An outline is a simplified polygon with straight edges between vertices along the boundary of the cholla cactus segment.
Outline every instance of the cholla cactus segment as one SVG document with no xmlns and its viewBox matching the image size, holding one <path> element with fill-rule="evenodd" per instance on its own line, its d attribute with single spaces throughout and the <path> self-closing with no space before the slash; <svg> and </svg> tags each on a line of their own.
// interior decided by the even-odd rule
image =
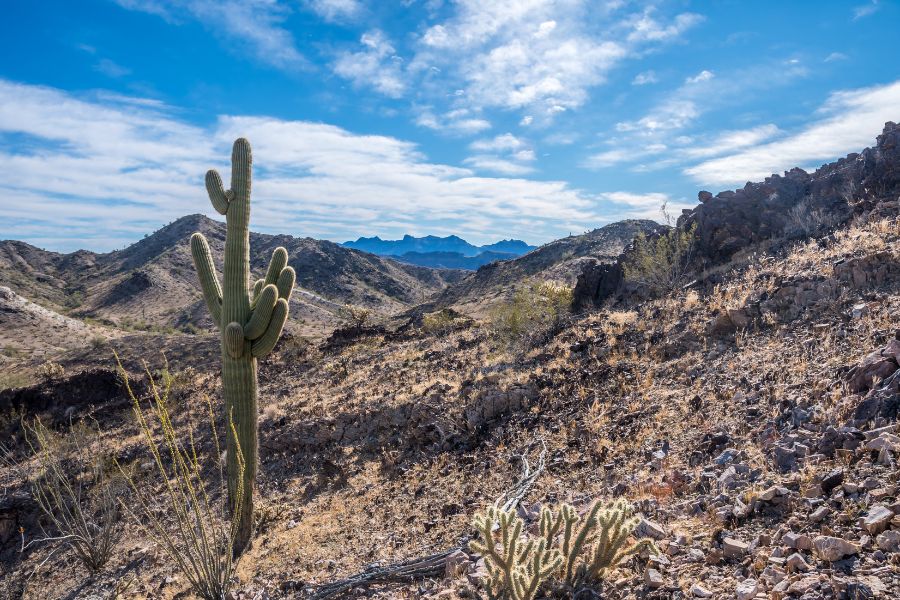
<svg viewBox="0 0 900 600">
<path fill-rule="evenodd" d="M 582 517 L 573 506 L 563 503 L 555 509 L 544 507 L 540 515 L 538 536 L 524 534 L 524 524 L 514 510 L 504 511 L 494 506 L 476 515 L 473 523 L 480 536 L 469 544 L 473 551 L 483 556 L 488 573 L 484 586 L 491 600 L 532 600 L 545 582 L 552 579 L 572 589 L 600 580 L 628 558 L 647 548 L 659 552 L 651 539 L 630 541 L 639 523 L 632 506 L 623 498 L 610 503 L 594 502 Z"/>
<path fill-rule="evenodd" d="M 242 138 L 234 142 L 232 157 L 231 189 L 225 190 L 218 172 L 212 170 L 207 173 L 206 186 L 212 204 L 216 211 L 225 216 L 227 221 L 223 279 L 221 286 L 215 269 L 208 243 L 201 233 L 195 233 L 191 239 L 191 250 L 205 300 L 213 320 L 221 332 L 223 388 L 227 417 L 233 421 L 237 434 L 236 440 L 228 439 L 228 485 L 231 504 L 241 510 L 240 528 L 235 540 L 235 552 L 240 553 L 249 542 L 252 533 L 253 513 L 252 492 L 257 470 L 257 360 L 272 351 L 280 336 L 288 316 L 288 304 L 296 279 L 295 271 L 287 265 L 288 259 L 287 251 L 280 247 L 275 250 L 265 278 L 256 282 L 251 293 L 249 286 L 249 230 L 252 157 L 249 142 Z M 245 467 L 239 469 L 235 444 L 239 444 L 244 457 Z"/>
<path fill-rule="evenodd" d="M 546 515 L 542 514 L 541 531 L 543 537 L 549 541 L 556 539 L 563 557 L 563 566 L 559 574 L 568 585 L 575 585 L 582 582 L 601 579 L 624 560 L 646 548 L 658 551 L 651 539 L 641 539 L 634 543 L 627 543 L 639 524 L 639 518 L 634 516 L 633 507 L 625 499 L 619 499 L 608 505 L 596 500 L 583 517 L 579 517 L 576 510 L 570 505 L 562 503 L 555 515 L 549 509 L 545 509 Z"/>
<path fill-rule="evenodd" d="M 522 539 L 523 522 L 516 515 L 514 510 L 504 511 L 493 505 L 483 513 L 475 516 L 474 524 L 482 539 L 471 542 L 471 549 L 483 556 L 489 575 L 486 587 L 489 597 L 493 600 L 531 600 L 535 597 L 543 582 L 560 568 L 563 559 L 558 551 L 550 548 L 546 540 Z M 499 545 L 495 539 L 495 529 L 499 534 Z"/>
</svg>

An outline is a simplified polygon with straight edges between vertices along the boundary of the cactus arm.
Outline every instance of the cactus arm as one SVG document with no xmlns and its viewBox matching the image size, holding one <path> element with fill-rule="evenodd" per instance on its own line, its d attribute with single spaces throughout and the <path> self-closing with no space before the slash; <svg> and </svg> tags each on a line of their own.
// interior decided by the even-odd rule
<svg viewBox="0 0 900 600">
<path fill-rule="evenodd" d="M 274 250 L 265 278 L 265 284 L 275 284 L 285 267 L 287 266 L 288 256 L 286 249 L 282 247 L 279 247 Z"/>
<path fill-rule="evenodd" d="M 218 278 L 207 241 L 201 233 L 194 233 L 191 238 L 191 251 L 194 264 L 200 280 L 202 292 L 213 321 L 216 327 L 220 327 L 220 317 L 222 298 L 222 293 Z"/>
<path fill-rule="evenodd" d="M 278 299 L 278 291 L 275 285 L 267 285 L 260 294 L 252 315 L 244 329 L 244 334 L 247 339 L 254 340 L 260 337 L 265 331 L 270 322 L 274 308 Z"/>
<path fill-rule="evenodd" d="M 226 215 L 229 205 L 229 194 L 224 190 L 221 178 L 217 171 L 213 170 L 209 170 L 206 175 L 206 186 L 210 200 L 215 210 L 220 214 Z"/>
<path fill-rule="evenodd" d="M 278 278 L 277 283 L 278 297 L 289 301 L 296 281 L 296 273 L 292 267 L 286 267 L 281 272 Z"/>
<path fill-rule="evenodd" d="M 260 358 L 265 356 L 273 349 L 281 334 L 289 312 L 288 304 L 286 299 L 280 298 L 277 302 L 272 312 L 271 318 L 265 332 L 256 340 L 251 344 L 251 353 L 253 357 Z"/>
<path fill-rule="evenodd" d="M 262 279 L 258 279 L 254 284 L 251 302 L 251 308 L 255 305 L 259 297 L 260 292 L 262 291 L 265 285 L 265 281 Z"/>
</svg>

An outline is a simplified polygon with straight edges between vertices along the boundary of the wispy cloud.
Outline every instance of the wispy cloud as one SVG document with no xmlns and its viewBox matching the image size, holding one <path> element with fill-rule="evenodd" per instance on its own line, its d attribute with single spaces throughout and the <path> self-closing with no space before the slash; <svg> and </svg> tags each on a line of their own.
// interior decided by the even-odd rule
<svg viewBox="0 0 900 600">
<path fill-rule="evenodd" d="M 420 109 L 415 121 L 418 126 L 423 127 L 451 135 L 468 135 L 477 134 L 491 128 L 491 123 L 477 112 L 464 108 L 451 110 L 439 116 L 434 111 L 432 106 Z"/>
<path fill-rule="evenodd" d="M 338 239 L 363 234 L 395 235 L 453 230 L 476 241 L 490 241 L 500 232 L 513 232 L 529 240 L 544 241 L 566 234 L 573 223 L 601 224 L 620 200 L 585 193 L 562 181 L 538 181 L 517 177 L 481 177 L 470 168 L 430 162 L 413 143 L 387 136 L 357 134 L 332 125 L 259 116 L 222 115 L 209 128 L 190 125 L 177 116 L 180 112 L 157 101 L 106 94 L 78 96 L 56 89 L 0 80 L 0 158 L 8 174 L 0 183 L 0 236 L 25 236 L 59 249 L 82 247 L 105 250 L 139 238 L 141 234 L 184 214 L 202 211 L 214 217 L 201 183 L 207 167 L 228 171 L 230 143 L 238 136 L 247 136 L 255 146 L 254 225 L 257 230 Z M 521 175 L 531 149 L 519 138 L 500 136 L 483 141 L 483 148 L 507 152 L 512 167 L 496 164 L 491 169 L 505 175 Z"/>
<path fill-rule="evenodd" d="M 797 132 L 775 141 L 713 159 L 685 169 L 685 173 L 702 184 L 739 184 L 747 181 L 760 180 L 772 174 L 800 165 L 815 166 L 816 161 L 827 161 L 871 145 L 874 132 L 879 132 L 886 121 L 897 119 L 900 102 L 900 81 L 886 85 L 836 92 L 835 91 L 817 112 L 817 119 Z"/>
<path fill-rule="evenodd" d="M 113 0 L 122 7 L 159 16 L 174 24 L 189 19 L 198 21 L 215 34 L 223 37 L 227 47 L 241 51 L 249 50 L 257 61 L 282 69 L 292 69 L 309 66 L 307 61 L 297 49 L 292 35 L 282 24 L 290 9 L 273 0 Z"/>
<path fill-rule="evenodd" d="M 109 59 L 103 58 L 94 67 L 95 70 L 111 78 L 119 78 L 127 75 L 131 73 L 131 70 Z"/>
<path fill-rule="evenodd" d="M 336 22 L 358 19 L 364 12 L 364 4 L 358 0 L 305 0 L 305 4 L 312 10 L 327 21 Z"/>
<path fill-rule="evenodd" d="M 636 75 L 632 81 L 632 85 L 640 86 L 659 82 L 656 74 L 653 70 L 649 70 L 640 73 Z"/>
<path fill-rule="evenodd" d="M 853 8 L 853 20 L 855 21 L 874 14 L 880 9 L 879 0 L 870 0 L 870 2 L 857 6 Z"/>
<path fill-rule="evenodd" d="M 358 87 L 371 87 L 386 96 L 393 98 L 398 98 L 402 96 L 406 87 L 402 70 L 402 59 L 397 55 L 394 47 L 381 31 L 373 30 L 362 35 L 360 42 L 365 49 L 358 52 L 347 52 L 342 54 L 334 64 L 334 71 L 339 75 L 353 81 Z"/>
</svg>

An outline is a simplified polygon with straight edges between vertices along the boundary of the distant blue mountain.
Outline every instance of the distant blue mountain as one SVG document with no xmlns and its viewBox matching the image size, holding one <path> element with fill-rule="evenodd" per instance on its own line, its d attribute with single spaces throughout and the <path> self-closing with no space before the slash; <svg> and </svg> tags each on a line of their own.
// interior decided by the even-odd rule
<svg viewBox="0 0 900 600">
<path fill-rule="evenodd" d="M 500 260 L 508 260 L 516 258 L 521 254 L 495 252 L 482 252 L 475 256 L 466 256 L 457 252 L 429 252 L 425 253 L 415 252 L 408 252 L 400 256 L 391 256 L 396 260 L 425 267 L 449 269 L 475 270 L 484 265 Z"/>
<path fill-rule="evenodd" d="M 424 266 L 473 270 L 485 264 L 499 260 L 515 258 L 536 248 L 520 240 L 504 240 L 484 246 L 475 246 L 455 235 L 444 237 L 431 236 L 419 237 L 405 235 L 401 240 L 383 240 L 379 237 L 361 237 L 354 241 L 343 242 L 343 246 L 378 255 L 394 257 L 404 262 Z"/>
</svg>

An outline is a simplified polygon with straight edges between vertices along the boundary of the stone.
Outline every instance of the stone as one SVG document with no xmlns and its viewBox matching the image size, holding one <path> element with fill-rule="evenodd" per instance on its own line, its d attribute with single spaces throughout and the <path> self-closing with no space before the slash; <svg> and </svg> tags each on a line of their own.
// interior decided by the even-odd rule
<svg viewBox="0 0 900 600">
<path fill-rule="evenodd" d="M 866 316 L 870 313 L 868 305 L 864 303 L 860 303 L 853 306 L 851 310 L 851 318 L 855 320 L 859 320 Z"/>
<path fill-rule="evenodd" d="M 813 541 L 814 548 L 816 553 L 821 559 L 829 562 L 833 562 L 841 559 L 847 556 L 853 555 L 858 553 L 860 549 L 857 545 L 840 538 L 829 536 L 821 535 L 816 537 Z"/>
<path fill-rule="evenodd" d="M 828 506 L 823 504 L 810 514 L 810 520 L 817 523 L 822 521 L 831 514 L 831 510 Z"/>
<path fill-rule="evenodd" d="M 664 581 L 662 574 L 657 570 L 652 568 L 648 568 L 645 573 L 645 583 L 649 588 L 653 589 L 657 589 L 663 587 Z"/>
<path fill-rule="evenodd" d="M 828 473 L 822 480 L 820 485 L 825 494 L 830 494 L 832 490 L 842 484 L 844 480 L 844 469 L 840 468 L 837 468 Z"/>
<path fill-rule="evenodd" d="M 736 594 L 737 600 L 752 600 L 757 594 L 759 590 L 759 585 L 757 580 L 749 578 L 738 584 L 736 588 Z"/>
<path fill-rule="evenodd" d="M 781 541 L 786 546 L 793 549 L 806 550 L 808 551 L 813 549 L 813 541 L 809 536 L 802 534 L 797 534 L 790 532 L 784 534 Z"/>
<path fill-rule="evenodd" d="M 793 553 L 785 560 L 785 564 L 791 571 L 800 572 L 809 572 L 810 566 L 802 555 L 798 553 Z"/>
<path fill-rule="evenodd" d="M 877 536 L 875 541 L 878 548 L 886 552 L 900 552 L 900 531 L 894 530 L 887 530 Z"/>
<path fill-rule="evenodd" d="M 864 447 L 867 450 L 874 451 L 878 451 L 885 449 L 892 451 L 900 450 L 900 437 L 890 433 L 884 432 L 874 439 L 867 442 Z"/>
<path fill-rule="evenodd" d="M 876 535 L 886 530 L 894 516 L 894 513 L 887 506 L 879 505 L 870 508 L 862 523 L 863 528 L 871 534 Z"/>
<path fill-rule="evenodd" d="M 741 559 L 749 552 L 749 545 L 739 540 L 726 537 L 723 541 L 723 553 L 726 558 Z"/>
<path fill-rule="evenodd" d="M 691 586 L 690 591 L 693 597 L 700 598 L 712 598 L 714 595 L 714 593 L 698 583 L 695 583 Z"/>
<path fill-rule="evenodd" d="M 666 535 L 665 529 L 660 525 L 642 517 L 635 531 L 635 536 L 639 538 L 650 538 L 657 541 L 662 540 Z"/>
</svg>

